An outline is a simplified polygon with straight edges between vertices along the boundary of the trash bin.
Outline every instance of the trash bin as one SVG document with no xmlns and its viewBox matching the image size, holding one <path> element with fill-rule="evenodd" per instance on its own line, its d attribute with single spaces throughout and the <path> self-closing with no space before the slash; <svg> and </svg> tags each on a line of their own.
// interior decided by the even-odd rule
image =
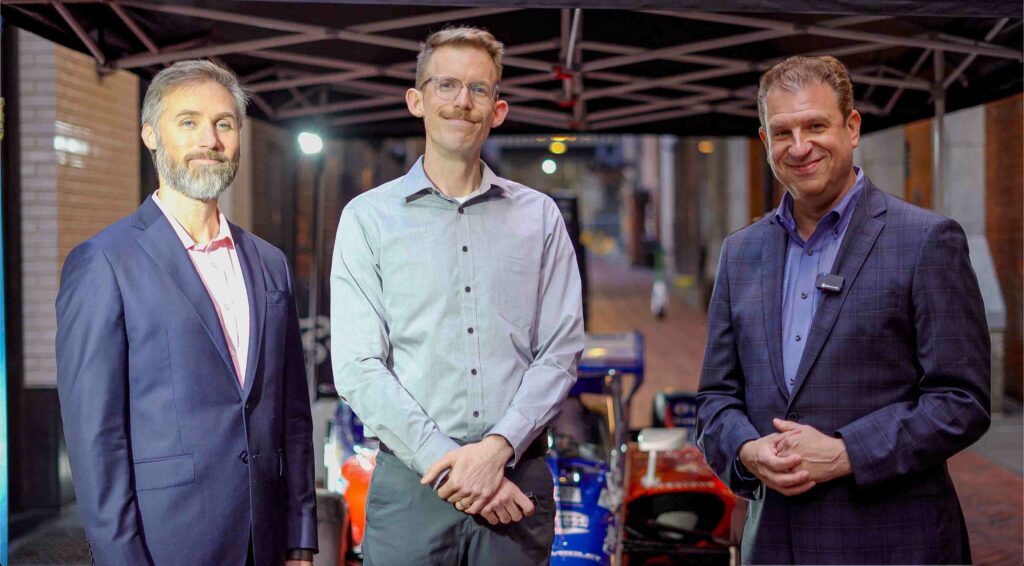
<svg viewBox="0 0 1024 566">
<path fill-rule="evenodd" d="M 339 494 L 319 488 L 316 491 L 317 501 L 318 535 L 319 553 L 314 556 L 314 566 L 345 566 L 346 547 L 347 509 L 343 497 Z"/>
</svg>

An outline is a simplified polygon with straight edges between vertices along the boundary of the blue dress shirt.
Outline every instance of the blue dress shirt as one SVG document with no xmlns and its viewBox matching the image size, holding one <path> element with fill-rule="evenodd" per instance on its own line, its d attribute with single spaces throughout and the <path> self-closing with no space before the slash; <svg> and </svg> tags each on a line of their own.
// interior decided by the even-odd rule
<svg viewBox="0 0 1024 566">
<path fill-rule="evenodd" d="M 774 215 L 778 223 L 789 234 L 783 284 L 782 307 L 782 347 L 784 374 L 787 388 L 792 391 L 808 333 L 823 291 L 817 288 L 816 283 L 819 275 L 830 273 L 843 240 L 858 199 L 864 188 L 864 175 L 861 169 L 855 167 L 856 175 L 855 183 L 834 208 L 827 213 L 819 220 L 811 237 L 806 242 L 800 234 L 792 212 L 793 198 L 787 191 Z"/>
</svg>

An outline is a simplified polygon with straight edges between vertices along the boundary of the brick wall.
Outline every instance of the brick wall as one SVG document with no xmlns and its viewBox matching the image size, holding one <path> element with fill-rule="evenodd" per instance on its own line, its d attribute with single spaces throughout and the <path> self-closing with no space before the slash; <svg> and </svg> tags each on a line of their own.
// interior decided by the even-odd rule
<svg viewBox="0 0 1024 566">
<path fill-rule="evenodd" d="M 98 77 L 93 59 L 18 29 L 21 162 L 22 193 L 21 198 L 24 382 L 27 387 L 52 387 L 55 383 L 54 341 L 56 328 L 54 308 L 62 263 L 71 248 L 137 207 L 139 174 L 138 83 L 136 76 L 124 71 Z"/>
<path fill-rule="evenodd" d="M 98 77 L 93 58 L 58 46 L 56 52 L 56 139 L 64 141 L 67 151 L 57 151 L 58 256 L 61 263 L 71 249 L 103 228 L 134 211 L 139 206 L 139 150 L 140 139 L 138 77 L 123 71 Z"/>
<path fill-rule="evenodd" d="M 903 125 L 906 149 L 905 160 L 904 199 L 923 208 L 932 208 L 932 166 L 931 119 L 927 119 Z"/>
<path fill-rule="evenodd" d="M 987 105 L 985 115 L 985 164 L 985 216 L 986 234 L 994 258 L 996 270 L 1006 305 L 1007 323 L 1005 338 L 1004 374 L 1007 394 L 1020 400 L 1024 391 L 1022 348 L 1022 311 L 1024 307 L 1024 290 L 1022 286 L 1022 273 L 1024 269 L 1024 236 L 1021 231 L 1024 224 L 1024 146 L 1024 95 L 1017 95 Z"/>
<path fill-rule="evenodd" d="M 749 182 L 748 203 L 749 207 L 748 214 L 748 223 L 760 218 L 766 210 L 765 187 L 764 188 L 768 165 L 766 161 L 766 154 L 764 146 L 759 138 L 750 138 L 748 148 L 748 178 Z"/>
<path fill-rule="evenodd" d="M 26 386 L 52 384 L 55 376 L 54 345 L 55 323 L 54 306 L 57 290 L 57 169 L 53 147 L 56 117 L 55 100 L 55 45 L 34 35 L 18 30 L 19 95 L 21 108 L 20 131 L 12 134 L 19 135 L 21 172 L 22 304 L 24 382 Z"/>
</svg>

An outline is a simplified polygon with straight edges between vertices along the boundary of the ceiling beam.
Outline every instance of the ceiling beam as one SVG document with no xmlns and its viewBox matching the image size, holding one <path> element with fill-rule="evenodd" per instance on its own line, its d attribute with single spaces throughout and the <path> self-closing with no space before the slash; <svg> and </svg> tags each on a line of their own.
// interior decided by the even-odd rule
<svg viewBox="0 0 1024 566">
<path fill-rule="evenodd" d="M 122 6 L 115 1 L 110 1 L 108 5 L 150 53 L 155 53 L 159 52 L 159 48 L 155 44 Z"/>
<path fill-rule="evenodd" d="M 967 56 L 945 80 L 942 85 L 943 89 L 948 89 L 962 74 L 973 62 L 978 57 L 974 53 Z M 1004 18 L 999 20 L 991 30 L 986 34 L 985 39 L 986 42 L 990 41 L 1005 27 L 1009 20 Z"/>
<path fill-rule="evenodd" d="M 374 33 L 424 25 L 435 23 L 462 20 L 516 11 L 516 8 L 471 8 L 467 9 L 453 10 L 386 20 L 352 26 L 345 28 L 357 32 Z"/>
<path fill-rule="evenodd" d="M 165 52 L 134 55 L 112 61 L 110 67 L 118 69 L 127 69 L 171 62 L 184 59 L 204 58 L 296 44 L 309 43 L 326 39 L 320 34 L 291 34 L 289 35 L 208 46 L 172 52 Z"/>
<path fill-rule="evenodd" d="M 1019 50 L 981 45 L 971 39 L 963 42 L 945 41 L 909 36 L 900 36 L 856 30 L 839 30 L 827 25 L 815 24 L 810 25 L 722 13 L 657 11 L 658 14 L 694 20 L 738 25 L 795 34 L 803 34 L 877 43 L 889 46 L 915 47 L 925 49 L 931 49 L 1009 59 L 1019 61 L 1024 60 L 1024 54 Z"/>
<path fill-rule="evenodd" d="M 88 34 L 84 30 L 74 17 L 69 12 L 62 2 L 50 2 L 53 7 L 65 21 L 79 39 L 86 47 L 100 66 L 103 66 L 106 62 L 106 57 Z"/>
<path fill-rule="evenodd" d="M 717 68 L 685 73 L 654 79 L 648 79 L 620 85 L 591 90 L 583 93 L 581 99 L 590 100 L 603 97 L 615 96 L 653 88 L 658 88 L 690 82 L 695 82 L 735 74 L 744 69 L 722 68 Z"/>
<path fill-rule="evenodd" d="M 646 50 L 640 53 L 602 58 L 582 65 L 581 70 L 585 72 L 600 70 L 654 60 L 701 51 L 718 49 L 726 47 L 763 41 L 794 34 L 790 32 L 784 32 L 773 30 L 758 31 L 688 43 L 656 49 Z"/>
<path fill-rule="evenodd" d="M 368 78 L 377 75 L 377 71 L 343 71 L 343 72 L 323 74 L 312 74 L 300 77 L 255 83 L 247 86 L 248 91 L 255 93 L 282 90 L 290 88 L 333 83 L 343 83 L 358 79 Z"/>
<path fill-rule="evenodd" d="M 317 36 L 323 39 L 333 39 L 389 47 L 418 53 L 421 48 L 420 42 L 400 38 L 294 22 L 283 20 L 222 11 L 185 5 L 157 4 L 135 0 L 122 0 L 122 4 L 141 9 L 243 25 L 288 32 L 295 34 Z M 547 62 L 513 56 L 503 58 L 503 65 L 530 69 L 540 71 L 551 71 L 551 65 Z"/>
</svg>

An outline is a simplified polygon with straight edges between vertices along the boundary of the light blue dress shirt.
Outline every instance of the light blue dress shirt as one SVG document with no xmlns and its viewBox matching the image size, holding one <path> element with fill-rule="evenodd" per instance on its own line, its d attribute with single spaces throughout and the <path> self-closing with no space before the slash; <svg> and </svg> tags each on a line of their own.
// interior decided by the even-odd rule
<svg viewBox="0 0 1024 566">
<path fill-rule="evenodd" d="M 492 433 L 508 439 L 515 452 L 514 464 L 547 424 L 575 381 L 576 365 L 584 347 L 581 284 L 574 250 L 555 202 L 546 195 L 495 175 L 484 163 L 479 193 L 460 203 L 437 190 L 425 174 L 422 157 L 406 175 L 356 197 L 344 209 L 339 223 L 331 275 L 332 363 L 338 392 L 347 400 L 372 435 L 379 437 L 408 467 L 421 474 L 460 442 L 475 442 Z"/>
</svg>

